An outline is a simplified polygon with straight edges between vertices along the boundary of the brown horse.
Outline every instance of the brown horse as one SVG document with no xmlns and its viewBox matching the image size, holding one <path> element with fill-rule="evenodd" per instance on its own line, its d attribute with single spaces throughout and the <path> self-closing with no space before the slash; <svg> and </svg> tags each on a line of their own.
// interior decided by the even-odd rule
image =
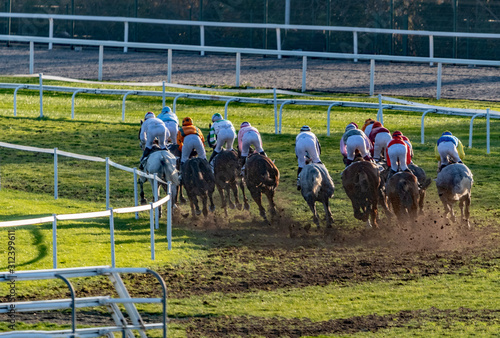
<svg viewBox="0 0 500 338">
<path fill-rule="evenodd" d="M 409 172 L 399 172 L 390 177 L 386 184 L 386 194 L 394 212 L 400 223 L 403 223 L 417 218 L 418 207 L 420 195 L 419 190 L 417 177 Z"/>
<path fill-rule="evenodd" d="M 232 209 L 236 208 L 241 210 L 243 206 L 239 201 L 238 190 L 238 184 L 243 194 L 245 210 L 249 210 L 249 205 L 245 193 L 243 179 L 240 175 L 241 167 L 236 151 L 232 150 L 224 150 L 215 156 L 214 161 L 214 169 L 215 183 L 220 195 L 222 203 L 226 216 L 227 216 L 227 206 Z M 236 205 L 231 201 L 231 190 L 233 193 Z"/>
<path fill-rule="evenodd" d="M 269 222 L 266 216 L 266 212 L 262 205 L 262 194 L 265 194 L 268 200 L 271 214 L 272 216 L 276 216 L 276 207 L 274 201 L 274 194 L 279 182 L 280 174 L 278 169 L 272 161 L 267 157 L 258 153 L 254 153 L 249 155 L 246 162 L 245 179 L 246 185 L 251 194 L 252 197 L 259 207 L 260 214 L 266 222 Z"/>
<path fill-rule="evenodd" d="M 192 215 L 193 217 L 201 214 L 198 203 L 198 197 L 200 197 L 202 201 L 202 210 L 205 217 L 209 214 L 207 209 L 208 199 L 210 200 L 210 211 L 214 212 L 215 208 L 213 200 L 213 193 L 215 189 L 215 179 L 210 167 L 206 159 L 196 158 L 190 158 L 182 165 L 182 178 L 190 203 Z"/>
<path fill-rule="evenodd" d="M 367 222 L 368 227 L 374 226 L 374 227 L 378 228 L 377 218 L 379 198 L 380 180 L 379 171 L 376 165 L 368 161 L 360 161 L 354 162 L 345 169 L 342 174 L 342 183 L 345 190 L 352 203 L 355 218 Z"/>
<path fill-rule="evenodd" d="M 412 163 L 408 165 L 408 167 L 411 171 L 417 178 L 418 183 L 419 187 L 419 210 L 420 214 L 421 214 L 425 213 L 423 211 L 424 201 L 426 194 L 426 189 L 429 187 L 432 182 L 431 178 L 427 176 L 424 170 L 420 167 L 415 164 Z"/>
</svg>

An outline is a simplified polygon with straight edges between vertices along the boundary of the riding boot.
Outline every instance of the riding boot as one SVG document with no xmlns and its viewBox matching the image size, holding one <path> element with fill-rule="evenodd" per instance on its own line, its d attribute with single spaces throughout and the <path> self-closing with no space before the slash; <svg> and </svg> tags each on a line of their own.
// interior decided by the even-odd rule
<svg viewBox="0 0 500 338">
<path fill-rule="evenodd" d="M 351 163 L 352 165 L 353 160 L 351 160 L 347 158 L 346 157 L 344 162 L 346 167 L 350 165 Z"/>
<path fill-rule="evenodd" d="M 141 162 L 152 152 L 152 148 L 147 148 L 147 146 L 144 150 L 143 154 L 140 160 Z"/>
<path fill-rule="evenodd" d="M 219 152 L 215 151 L 214 149 L 213 151 L 208 162 L 209 162 L 213 169 L 213 160 L 215 157 L 215 156 L 219 154 Z"/>
<path fill-rule="evenodd" d="M 445 167 L 446 167 L 447 164 L 441 164 L 441 165 L 438 169 L 438 173 Z"/>
<path fill-rule="evenodd" d="M 397 172 L 392 169 L 391 169 L 388 174 L 387 177 L 387 179 L 385 180 L 389 181 L 389 180 L 393 175 L 397 173 Z"/>
<path fill-rule="evenodd" d="M 366 155 L 363 159 L 366 161 L 368 161 L 374 163 L 374 162 L 370 155 Z"/>
<path fill-rule="evenodd" d="M 296 181 L 297 186 L 297 190 L 301 191 L 299 190 L 301 190 L 300 179 L 300 174 L 303 168 L 301 168 L 299 167 L 297 171 L 297 183 Z"/>
<path fill-rule="evenodd" d="M 245 175 L 245 167 L 247 156 L 242 156 L 240 157 L 241 161 L 241 170 L 240 175 L 243 176 Z"/>
<path fill-rule="evenodd" d="M 263 151 L 258 153 L 262 155 L 266 157 L 267 157 L 267 154 Z"/>
</svg>

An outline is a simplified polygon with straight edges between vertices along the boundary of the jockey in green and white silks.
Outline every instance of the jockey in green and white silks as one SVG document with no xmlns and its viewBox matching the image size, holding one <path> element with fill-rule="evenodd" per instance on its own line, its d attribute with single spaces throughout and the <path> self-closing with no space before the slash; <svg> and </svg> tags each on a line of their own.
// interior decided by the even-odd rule
<svg viewBox="0 0 500 338">
<path fill-rule="evenodd" d="M 167 139 L 174 144 L 177 144 L 176 135 L 177 137 L 177 132 L 179 127 L 179 123 L 178 118 L 174 112 L 172 111 L 170 107 L 167 106 L 163 107 L 162 112 L 156 117 L 159 119 L 163 121 L 168 130 L 171 136 Z"/>
<path fill-rule="evenodd" d="M 346 166 L 350 165 L 353 162 L 356 150 L 358 150 L 362 157 L 367 161 L 371 161 L 370 152 L 372 148 L 372 145 L 369 139 L 364 132 L 361 131 L 353 121 L 346 126 L 345 131 L 340 141 L 340 149 L 341 153 L 344 157 L 344 162 Z"/>
<path fill-rule="evenodd" d="M 212 117 L 212 125 L 209 132 L 208 141 L 208 145 L 214 149 L 211 156 L 209 162 L 211 162 L 216 155 L 222 151 L 224 144 L 227 150 L 233 150 L 233 145 L 236 138 L 236 132 L 234 127 L 232 123 L 228 120 L 222 118 L 221 114 L 215 113 Z"/>
<path fill-rule="evenodd" d="M 320 143 L 316 136 L 311 130 L 309 126 L 305 125 L 301 127 L 300 132 L 296 137 L 295 148 L 295 152 L 298 160 L 297 181 L 297 189 L 301 190 L 300 189 L 300 184 L 299 175 L 302 170 L 306 164 L 307 156 L 314 163 L 322 163 L 320 159 L 321 149 Z"/>
<path fill-rule="evenodd" d="M 140 132 L 140 138 L 141 144 L 145 144 L 144 149 L 143 155 L 141 161 L 150 154 L 153 146 L 153 141 L 157 138 L 161 149 L 167 149 L 166 145 L 166 141 L 170 134 L 163 121 L 155 117 L 154 113 L 148 112 L 145 116 L 144 121 L 142 124 Z"/>
</svg>

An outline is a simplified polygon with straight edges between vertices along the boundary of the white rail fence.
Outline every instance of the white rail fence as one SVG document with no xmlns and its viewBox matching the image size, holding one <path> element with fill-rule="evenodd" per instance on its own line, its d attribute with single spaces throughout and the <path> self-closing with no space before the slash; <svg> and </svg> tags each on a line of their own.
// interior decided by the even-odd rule
<svg viewBox="0 0 500 338">
<path fill-rule="evenodd" d="M 141 338 L 147 338 L 145 330 L 154 329 L 162 329 L 163 337 L 167 337 L 167 291 L 165 283 L 159 274 L 152 270 L 144 268 L 111 268 L 107 266 L 88 267 L 27 271 L 18 271 L 0 272 L 0 281 L 13 285 L 20 282 L 35 280 L 60 279 L 64 281 L 70 290 L 71 299 L 62 299 L 20 302 L 5 302 L 0 305 L 0 313 L 9 314 L 20 312 L 29 312 L 71 309 L 71 330 L 39 331 L 31 330 L 0 333 L 0 336 L 13 337 L 92 337 L 110 336 L 114 337 L 113 332 L 121 332 L 123 337 L 132 338 L 136 337 L 133 331 L 137 331 Z M 152 274 L 158 281 L 162 290 L 162 296 L 158 298 L 131 298 L 127 289 L 119 274 L 133 274 Z M 119 298 L 113 298 L 109 296 L 100 296 L 76 298 L 75 290 L 69 278 L 93 277 L 96 276 L 107 276 L 112 283 Z M 76 308 L 93 307 L 101 307 L 106 306 L 116 325 L 103 327 L 77 328 L 76 319 Z M 135 305 L 139 303 L 162 303 L 162 323 L 155 323 L 145 324 Z M 116 304 L 122 304 L 127 313 L 131 324 L 127 320 L 122 311 Z"/>
<path fill-rule="evenodd" d="M 53 268 L 57 269 L 57 221 L 88 219 L 107 217 L 109 218 L 111 250 L 111 259 L 112 267 L 116 266 L 114 232 L 114 214 L 135 213 L 137 219 L 140 211 L 150 211 L 150 231 L 151 259 L 155 261 L 155 236 L 154 231 L 159 228 L 159 216 L 158 207 L 167 203 L 167 229 L 166 233 L 168 242 L 168 250 L 172 250 L 172 191 L 171 182 L 165 182 L 155 175 L 148 174 L 140 171 L 135 168 L 129 168 L 111 161 L 109 158 L 104 159 L 96 157 L 77 154 L 61 151 L 56 148 L 50 149 L 31 147 L 0 142 L 0 147 L 26 151 L 54 154 L 54 198 L 58 199 L 58 166 L 57 159 L 58 155 L 79 159 L 97 162 L 106 162 L 106 210 L 102 211 L 72 214 L 56 215 L 20 220 L 0 222 L 0 228 L 47 223 L 52 223 L 53 255 Z M 118 208 L 114 209 L 110 207 L 110 182 L 109 167 L 111 166 L 134 174 L 134 193 L 135 207 Z M 154 202 L 143 206 L 138 206 L 137 185 L 137 176 L 142 176 L 153 180 L 155 188 L 158 183 L 168 184 L 168 194 L 163 198 L 158 201 L 157 189 L 153 189 Z"/>
<path fill-rule="evenodd" d="M 130 48 L 153 50 L 166 50 L 168 54 L 167 59 L 167 82 L 171 83 L 173 51 L 189 51 L 200 52 L 203 56 L 205 52 L 226 53 L 235 54 L 235 86 L 240 87 L 241 54 L 266 55 L 275 55 L 279 58 L 284 55 L 302 58 L 302 92 L 306 92 L 307 57 L 311 57 L 328 59 L 359 60 L 370 61 L 370 79 L 369 94 L 374 96 L 375 86 L 374 81 L 375 61 L 387 61 L 438 64 L 436 91 L 436 98 L 439 99 L 441 95 L 442 71 L 442 64 L 500 66 L 500 61 L 492 60 L 441 58 L 434 57 L 434 36 L 449 37 L 462 37 L 484 39 L 500 39 L 500 34 L 444 32 L 385 29 L 350 27 L 262 24 L 206 22 L 115 17 L 102 17 L 12 13 L 0 13 L 0 17 L 7 17 L 45 19 L 49 20 L 49 28 L 48 37 L 26 36 L 0 35 L 0 41 L 19 42 L 29 43 L 29 73 L 34 74 L 34 43 L 48 44 L 50 50 L 54 44 L 67 45 L 93 46 L 99 48 L 98 75 L 99 82 L 103 79 L 103 63 L 104 47 L 114 47 L 123 48 L 125 53 Z M 308 51 L 281 50 L 281 30 L 312 30 L 325 31 L 352 32 L 353 36 L 353 53 L 312 52 Z M 392 55 L 359 54 L 357 46 L 359 32 L 367 33 L 382 34 L 429 36 L 429 57 L 396 56 Z M 276 29 L 277 35 L 277 50 L 265 49 L 206 46 L 204 42 L 204 27 L 219 27 Z M 155 24 L 200 26 L 200 45 L 189 45 L 133 42 L 128 41 L 128 22 Z M 113 41 L 57 38 L 53 38 L 53 20 L 74 20 L 124 22 L 124 41 Z"/>
</svg>

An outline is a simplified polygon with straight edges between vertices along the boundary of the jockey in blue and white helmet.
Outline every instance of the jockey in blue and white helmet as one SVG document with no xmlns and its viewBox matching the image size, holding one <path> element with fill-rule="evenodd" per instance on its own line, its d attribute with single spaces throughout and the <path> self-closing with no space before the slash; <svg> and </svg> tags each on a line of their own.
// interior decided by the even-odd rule
<svg viewBox="0 0 500 338">
<path fill-rule="evenodd" d="M 155 117 L 155 114 L 151 112 L 147 112 L 144 118 L 144 121 L 141 126 L 140 134 L 140 138 L 141 144 L 144 149 L 143 155 L 141 161 L 150 154 L 153 147 L 153 143 L 156 137 L 158 140 L 160 149 L 166 149 L 166 140 L 170 134 L 165 125 L 163 121 Z"/>
<path fill-rule="evenodd" d="M 174 144 L 176 144 L 177 143 L 176 138 L 179 125 L 179 121 L 177 116 L 172 110 L 169 106 L 165 106 L 164 108 L 163 106 L 162 112 L 156 117 L 161 120 L 162 120 L 169 131 L 170 135 L 171 136 L 167 139 Z"/>
<path fill-rule="evenodd" d="M 445 131 L 437 141 L 435 148 L 435 153 L 439 166 L 438 171 L 439 171 L 451 162 L 448 160 L 451 159 L 457 163 L 463 163 L 462 160 L 465 156 L 464 149 L 462 144 L 460 140 L 449 131 Z"/>
<path fill-rule="evenodd" d="M 207 140 L 208 138 L 208 145 L 214 149 L 208 162 L 213 166 L 212 160 L 216 155 L 222 151 L 224 144 L 227 150 L 233 150 L 233 145 L 236 138 L 236 132 L 234 127 L 232 123 L 228 120 L 224 119 L 220 113 L 215 113 L 212 117 L 212 123 Z"/>
<path fill-rule="evenodd" d="M 305 166 L 308 159 L 310 159 L 314 163 L 322 163 L 320 159 L 321 147 L 318 139 L 315 134 L 311 131 L 310 127 L 304 124 L 301 128 L 299 133 L 296 138 L 295 145 L 295 152 L 298 160 L 297 181 L 297 189 L 300 190 L 300 183 L 299 176 L 302 170 Z"/>
</svg>

